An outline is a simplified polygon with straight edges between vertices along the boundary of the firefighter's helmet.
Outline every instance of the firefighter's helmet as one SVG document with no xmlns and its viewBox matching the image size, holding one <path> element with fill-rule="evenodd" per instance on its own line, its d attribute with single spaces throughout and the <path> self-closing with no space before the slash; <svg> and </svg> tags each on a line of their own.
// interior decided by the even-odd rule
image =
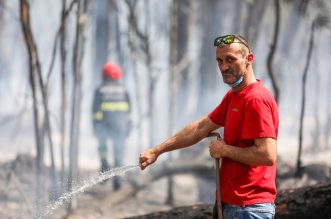
<svg viewBox="0 0 331 219">
<path fill-rule="evenodd" d="M 106 77 L 113 80 L 119 80 L 121 78 L 122 72 L 121 68 L 117 65 L 113 63 L 109 62 L 105 64 L 104 63 L 102 75 L 105 77 Z"/>
</svg>

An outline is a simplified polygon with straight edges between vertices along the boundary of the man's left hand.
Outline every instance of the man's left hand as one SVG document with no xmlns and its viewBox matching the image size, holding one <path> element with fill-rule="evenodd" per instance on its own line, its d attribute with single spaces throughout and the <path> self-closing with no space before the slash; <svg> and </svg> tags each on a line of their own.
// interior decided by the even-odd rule
<svg viewBox="0 0 331 219">
<path fill-rule="evenodd" d="M 225 153 L 224 155 L 226 144 L 223 139 L 222 141 L 221 139 L 219 140 L 215 140 L 211 142 L 209 146 L 209 150 L 211 157 L 216 158 L 220 158 L 224 157 Z"/>
</svg>

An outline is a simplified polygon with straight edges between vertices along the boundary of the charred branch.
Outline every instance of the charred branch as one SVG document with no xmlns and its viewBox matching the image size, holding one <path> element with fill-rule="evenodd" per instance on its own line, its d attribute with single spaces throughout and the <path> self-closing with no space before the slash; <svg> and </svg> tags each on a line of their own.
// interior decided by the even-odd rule
<svg viewBox="0 0 331 219">
<path fill-rule="evenodd" d="M 289 189 L 279 192 L 277 196 L 276 203 L 277 206 L 276 211 L 276 218 L 287 219 L 297 219 L 326 218 L 330 218 L 331 214 L 331 209 L 329 204 L 331 201 L 331 184 L 330 183 L 326 184 L 319 184 L 312 186 L 296 189 Z"/>
<path fill-rule="evenodd" d="M 152 183 L 164 177 L 172 176 L 178 174 L 193 173 L 197 175 L 197 176 L 208 177 L 213 174 L 213 163 L 212 159 L 202 161 L 200 160 L 190 161 L 180 159 L 169 162 L 165 162 L 160 164 L 156 167 L 151 168 L 149 173 L 146 175 L 142 175 L 136 176 L 135 181 L 130 181 L 130 187 L 125 187 L 108 196 L 102 201 L 101 208 L 104 213 L 108 209 L 127 200 L 128 198 L 133 196 L 143 189 L 148 186 Z"/>
</svg>

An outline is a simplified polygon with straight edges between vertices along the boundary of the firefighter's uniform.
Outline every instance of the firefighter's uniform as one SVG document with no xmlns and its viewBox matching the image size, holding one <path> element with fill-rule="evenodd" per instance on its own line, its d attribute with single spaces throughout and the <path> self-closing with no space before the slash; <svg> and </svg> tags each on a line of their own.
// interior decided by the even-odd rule
<svg viewBox="0 0 331 219">
<path fill-rule="evenodd" d="M 122 163 L 124 154 L 125 140 L 130 131 L 131 125 L 130 115 L 131 109 L 129 96 L 122 84 L 118 82 L 118 78 L 114 80 L 113 75 L 108 73 L 115 70 L 111 69 L 106 72 L 104 66 L 103 79 L 104 79 L 101 85 L 95 91 L 93 103 L 93 123 L 94 133 L 98 140 L 98 148 L 101 165 L 101 171 L 105 171 L 109 169 L 108 156 L 108 144 L 107 140 L 111 140 L 113 144 L 113 156 L 114 166 L 117 167 L 123 165 Z M 118 189 L 120 185 L 119 180 L 115 178 L 114 183 L 114 189 Z"/>
</svg>

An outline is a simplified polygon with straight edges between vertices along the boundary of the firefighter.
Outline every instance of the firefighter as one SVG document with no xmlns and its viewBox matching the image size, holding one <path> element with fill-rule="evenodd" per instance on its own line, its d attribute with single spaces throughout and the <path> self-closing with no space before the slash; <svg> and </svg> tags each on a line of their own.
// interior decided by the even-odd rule
<svg viewBox="0 0 331 219">
<path fill-rule="evenodd" d="M 108 140 L 112 140 L 113 150 L 113 159 L 115 167 L 123 165 L 124 147 L 126 138 L 128 135 L 131 128 L 130 114 L 131 110 L 129 95 L 123 85 L 120 81 L 122 75 L 122 71 L 120 67 L 114 63 L 108 62 L 103 66 L 102 75 L 102 82 L 96 90 L 94 94 L 93 107 L 93 122 L 94 134 L 98 140 L 98 149 L 100 160 L 100 171 L 104 172 L 110 169 L 110 166 L 108 160 Z M 120 178 L 114 178 L 114 191 L 120 188 Z"/>
</svg>

